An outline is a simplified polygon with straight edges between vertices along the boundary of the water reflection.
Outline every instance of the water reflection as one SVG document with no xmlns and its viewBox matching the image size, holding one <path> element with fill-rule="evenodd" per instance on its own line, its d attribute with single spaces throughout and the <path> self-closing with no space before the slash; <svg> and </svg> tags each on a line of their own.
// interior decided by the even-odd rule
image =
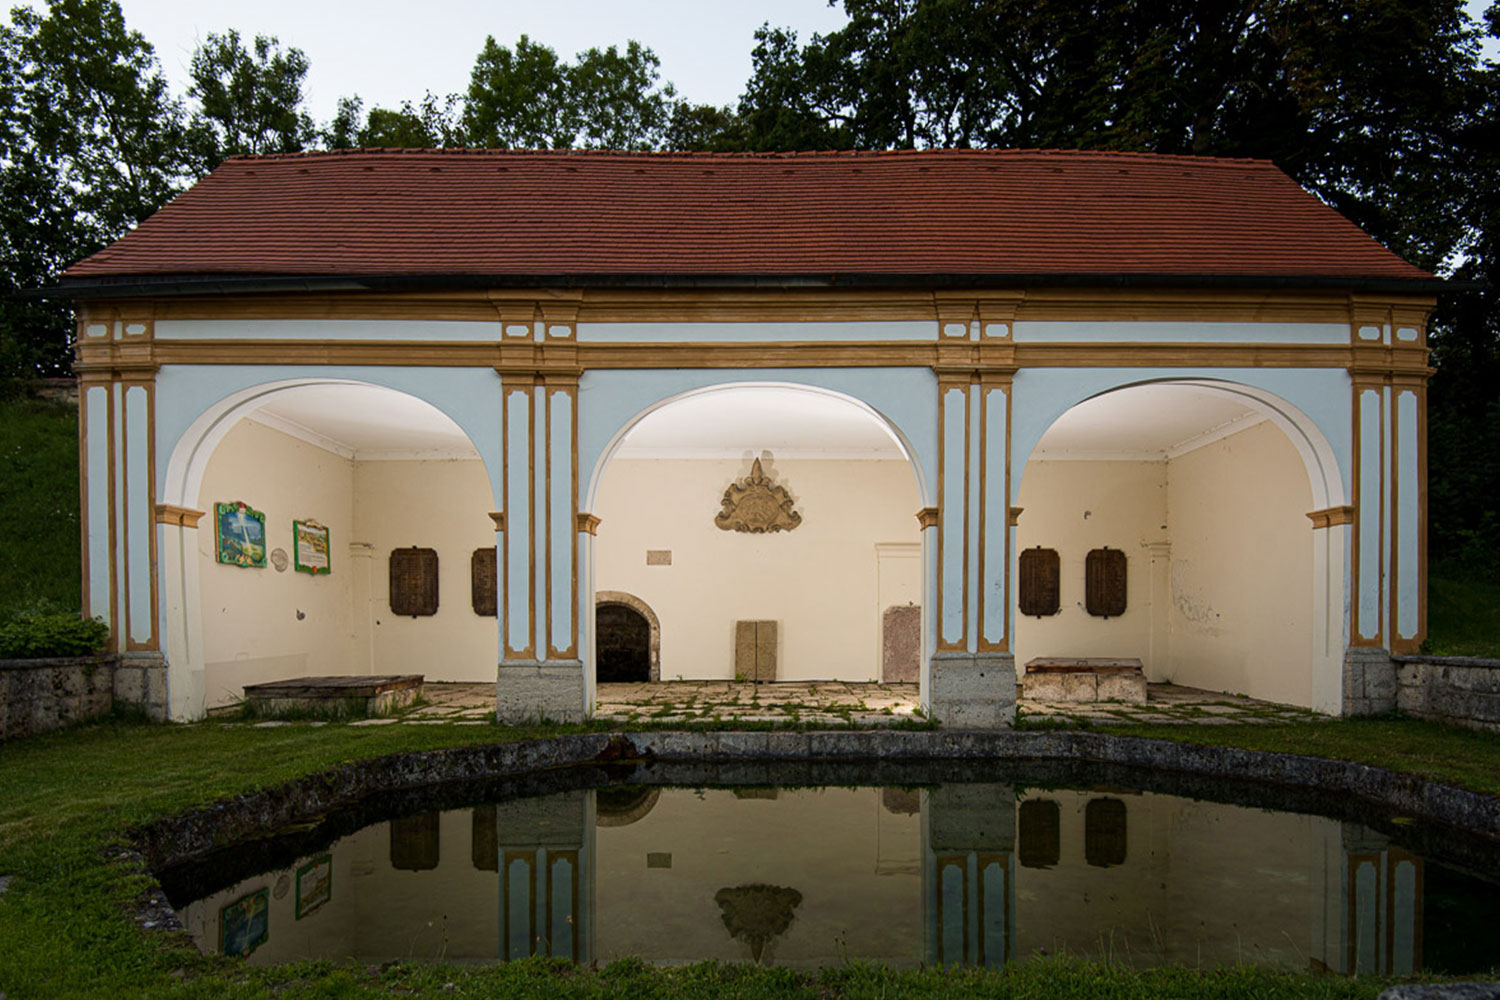
<svg viewBox="0 0 1500 1000">
<path fill-rule="evenodd" d="M 367 827 L 283 868 L 237 883 L 183 908 L 183 919 L 203 950 L 246 954 L 255 965 L 323 956 L 371 963 L 401 958 L 489 961 L 543 954 L 585 963 L 634 956 L 665 964 L 719 958 L 808 968 L 864 957 L 897 966 L 997 966 L 1037 954 L 1062 952 L 1143 966 L 1169 962 L 1203 968 L 1240 963 L 1399 975 L 1423 969 L 1424 909 L 1432 892 L 1426 862 L 1357 823 L 1118 789 L 1021 789 L 1005 784 L 954 784 L 930 788 L 700 789 L 628 787 L 578 791 L 404 817 Z M 1437 865 L 1438 910 L 1471 914 L 1496 910 L 1492 886 Z M 1494 962 L 1497 949 L 1489 942 L 1466 958 L 1476 970 Z"/>
</svg>

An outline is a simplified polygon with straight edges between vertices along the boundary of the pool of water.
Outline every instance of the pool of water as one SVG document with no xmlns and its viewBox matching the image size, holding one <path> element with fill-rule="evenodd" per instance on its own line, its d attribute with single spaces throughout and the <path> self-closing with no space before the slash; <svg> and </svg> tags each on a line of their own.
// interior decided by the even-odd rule
<svg viewBox="0 0 1500 1000">
<path fill-rule="evenodd" d="M 488 962 L 544 953 L 588 964 L 635 956 L 660 964 L 716 959 L 806 968 L 865 958 L 894 966 L 999 965 L 1059 953 L 1142 966 L 1170 963 L 1202 968 L 1240 964 L 1349 973 L 1470 972 L 1500 965 L 1500 896 L 1493 845 L 1311 795 L 1109 769 L 989 767 L 983 776 L 906 769 L 897 783 L 786 787 L 770 769 L 755 784 L 724 787 L 714 771 L 653 768 L 615 784 L 598 772 L 552 778 L 557 789 L 480 786 L 392 798 L 382 819 L 378 805 L 159 874 L 186 927 L 204 951 L 245 955 L 255 965 L 311 958 Z"/>
</svg>

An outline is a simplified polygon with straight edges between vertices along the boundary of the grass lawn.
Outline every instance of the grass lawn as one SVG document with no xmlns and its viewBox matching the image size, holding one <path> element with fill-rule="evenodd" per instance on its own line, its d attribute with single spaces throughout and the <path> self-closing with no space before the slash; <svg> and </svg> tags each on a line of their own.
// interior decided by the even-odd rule
<svg viewBox="0 0 1500 1000">
<path fill-rule="evenodd" d="M 1374 997 L 1385 983 L 1374 980 L 1248 970 L 1201 973 L 1185 970 L 1138 971 L 1050 959 L 1018 963 L 999 973 L 894 972 L 856 964 L 815 973 L 706 964 L 674 970 L 623 962 L 595 971 L 542 962 L 466 967 L 403 963 L 377 968 L 311 962 L 268 970 L 251 969 L 235 960 L 201 956 L 185 939 L 140 929 L 126 911 L 146 882 L 117 858 L 127 827 L 161 816 L 355 760 L 396 752 L 552 735 L 574 729 L 434 726 L 294 726 L 266 729 L 212 723 L 160 726 L 116 722 L 50 734 L 0 746 L 0 874 L 15 878 L 0 900 L 0 988 L 9 1000 L 27 997 L 363 997 L 367 996 L 646 997 L 980 997 Z M 1490 792 L 1500 792 L 1500 737 L 1403 720 L 1333 721 L 1298 725 L 1135 728 L 1140 735 L 1366 760 Z"/>
</svg>

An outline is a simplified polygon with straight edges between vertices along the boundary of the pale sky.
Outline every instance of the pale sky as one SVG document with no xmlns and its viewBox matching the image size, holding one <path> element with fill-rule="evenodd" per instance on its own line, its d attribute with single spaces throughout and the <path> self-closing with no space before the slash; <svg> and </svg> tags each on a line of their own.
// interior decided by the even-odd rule
<svg viewBox="0 0 1500 1000">
<path fill-rule="evenodd" d="M 142 33 L 152 43 L 175 94 L 186 95 L 188 65 L 194 50 L 207 33 L 236 28 L 247 41 L 256 34 L 275 35 L 285 47 L 299 47 L 309 59 L 307 108 L 320 123 L 331 117 L 339 96 L 359 95 L 367 108 L 418 100 L 427 89 L 439 95 L 466 92 L 473 63 L 487 35 L 511 47 L 523 32 L 568 60 L 589 47 L 621 46 L 633 38 L 653 50 L 661 61 L 661 77 L 692 102 L 722 105 L 736 101 L 751 72 L 753 33 L 762 22 L 798 29 L 799 38 L 837 29 L 847 21 L 841 6 L 830 7 L 825 0 L 531 0 L 254 0 L 120 0 L 127 26 Z"/>
<path fill-rule="evenodd" d="M 651 48 L 661 60 L 661 79 L 674 83 L 680 95 L 696 103 L 726 104 L 735 102 L 750 74 L 754 30 L 764 22 L 796 29 L 801 39 L 838 29 L 847 21 L 840 4 L 813 0 L 414 0 L 120 0 L 127 24 L 150 40 L 175 94 L 185 98 L 191 54 L 207 34 L 236 28 L 247 41 L 257 34 L 275 35 L 284 45 L 302 49 L 308 57 L 307 108 L 321 124 L 331 118 L 339 96 L 359 95 L 367 108 L 419 100 L 428 89 L 439 96 L 466 91 L 470 70 L 487 34 L 510 46 L 524 33 L 568 59 L 590 47 L 622 46 L 632 38 Z M 1464 0 L 1471 15 L 1478 18 L 1492 0 Z M 1500 46 L 1491 38 L 1483 47 L 1488 59 L 1500 58 Z M 14 0 L 24 5 L 41 6 L 40 0 Z"/>
</svg>

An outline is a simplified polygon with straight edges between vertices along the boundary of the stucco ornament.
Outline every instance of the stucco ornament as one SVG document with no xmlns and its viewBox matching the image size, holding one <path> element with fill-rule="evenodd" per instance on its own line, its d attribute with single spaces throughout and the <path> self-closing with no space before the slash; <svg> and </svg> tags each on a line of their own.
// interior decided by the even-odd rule
<svg viewBox="0 0 1500 1000">
<path fill-rule="evenodd" d="M 716 525 L 722 530 L 749 533 L 765 533 L 794 530 L 802 521 L 802 515 L 793 509 L 794 501 L 786 489 L 764 474 L 760 460 L 756 459 L 748 476 L 734 482 L 726 489 L 721 502 L 722 510 L 715 518 Z"/>
</svg>

